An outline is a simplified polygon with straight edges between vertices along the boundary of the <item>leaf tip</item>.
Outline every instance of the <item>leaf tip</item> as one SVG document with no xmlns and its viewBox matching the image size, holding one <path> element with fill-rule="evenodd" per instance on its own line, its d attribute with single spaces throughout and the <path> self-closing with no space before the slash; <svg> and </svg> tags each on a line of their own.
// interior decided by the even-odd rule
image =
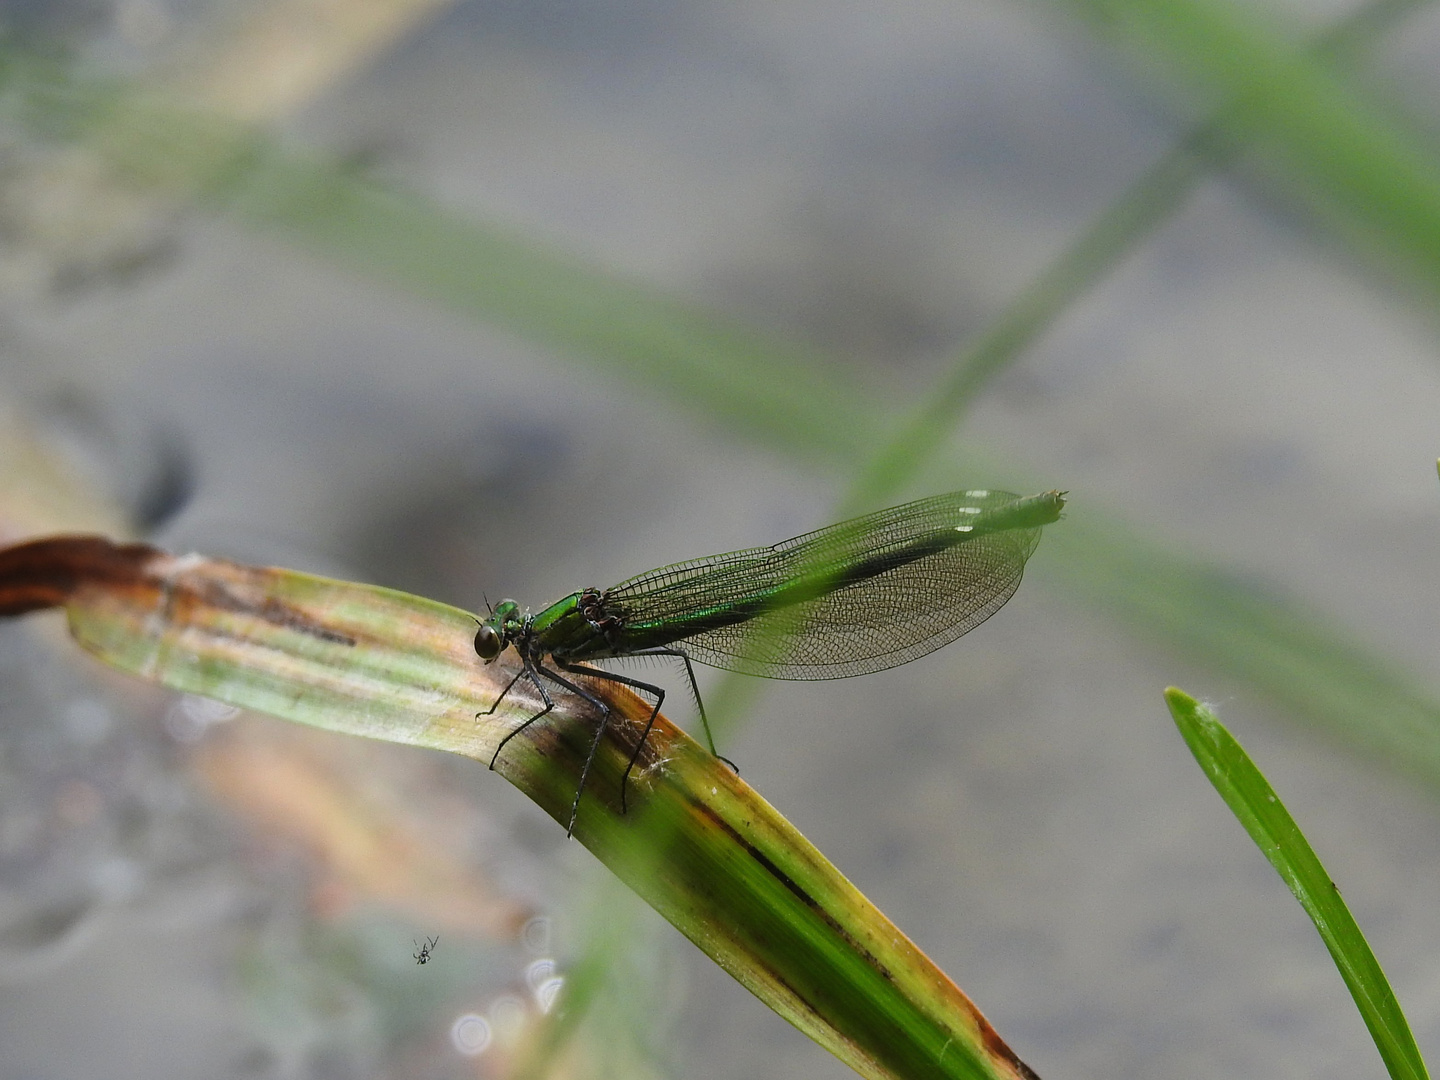
<svg viewBox="0 0 1440 1080">
<path fill-rule="evenodd" d="M 1167 706 L 1174 715 L 1181 711 L 1188 714 L 1193 713 L 1203 708 L 1197 700 L 1186 692 L 1175 686 L 1170 686 L 1165 688 L 1163 693 Z"/>
<path fill-rule="evenodd" d="M 1211 708 L 1177 687 L 1166 687 L 1164 694 L 1165 700 L 1173 719 L 1183 734 L 1192 733 L 1213 739 L 1218 728 L 1223 730 L 1218 717 Z"/>
</svg>

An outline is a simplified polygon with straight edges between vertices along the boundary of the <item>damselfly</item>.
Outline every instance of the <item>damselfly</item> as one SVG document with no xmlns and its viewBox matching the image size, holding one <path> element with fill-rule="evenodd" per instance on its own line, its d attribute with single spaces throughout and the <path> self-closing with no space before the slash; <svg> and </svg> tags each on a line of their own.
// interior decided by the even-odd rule
<svg viewBox="0 0 1440 1080">
<path fill-rule="evenodd" d="M 610 706 L 569 677 L 576 675 L 622 684 L 655 697 L 655 705 L 622 779 L 621 795 L 665 697 L 663 688 L 594 666 L 593 661 L 648 656 L 673 657 L 682 663 L 699 704 L 692 661 L 758 676 L 794 680 L 842 678 L 894 667 L 930 653 L 983 622 L 1014 594 L 1043 526 L 1059 519 L 1065 493 L 1054 491 L 1023 498 L 1003 491 L 969 490 L 927 498 L 826 527 L 768 547 L 735 551 L 661 567 L 606 589 L 586 588 L 533 614 L 512 600 L 501 601 L 480 624 L 473 647 L 486 664 L 514 645 L 522 665 L 485 715 L 493 712 L 521 677 L 534 684 L 545 706 L 501 739 L 490 767 L 508 741 L 555 708 L 543 678 L 594 705 L 600 717 L 578 785 L 568 831 L 573 831 L 580 798 L 610 717 Z M 699 712 L 712 753 L 716 752 L 702 703 Z"/>
</svg>

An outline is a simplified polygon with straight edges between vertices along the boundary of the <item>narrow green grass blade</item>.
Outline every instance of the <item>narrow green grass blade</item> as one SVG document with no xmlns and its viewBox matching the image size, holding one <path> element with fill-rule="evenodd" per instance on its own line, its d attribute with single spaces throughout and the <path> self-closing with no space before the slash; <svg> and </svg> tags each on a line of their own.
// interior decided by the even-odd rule
<svg viewBox="0 0 1440 1080">
<path fill-rule="evenodd" d="M 1428 1074 L 1394 992 L 1329 875 L 1268 782 L 1214 714 L 1185 693 L 1173 687 L 1165 691 L 1166 702 L 1181 733 L 1208 778 L 1313 921 L 1353 997 L 1391 1076 L 1397 1080 L 1427 1080 Z"/>
<path fill-rule="evenodd" d="M 575 836 L 627 885 L 761 1000 L 865 1077 L 887 1080 L 933 1077 L 969 1080 L 1029 1080 L 1032 1075 L 965 995 L 778 813 L 722 763 L 660 716 L 640 752 L 625 812 L 620 781 L 638 746 L 651 705 L 623 689 L 596 684 L 614 711 L 580 804 Z M 515 670 L 501 661 L 481 665 L 472 648 L 476 620 L 466 612 L 397 591 L 193 556 L 176 557 L 143 545 L 115 545 L 97 537 L 58 537 L 0 550 L 0 616 L 63 606 L 76 641 L 108 664 L 168 686 L 320 728 L 453 752 L 488 762 L 503 737 L 539 708 L 534 692 L 517 683 L 494 715 L 486 713 Z M 553 713 L 507 743 L 495 769 L 563 824 L 591 747 L 596 717 L 562 697 Z"/>
</svg>

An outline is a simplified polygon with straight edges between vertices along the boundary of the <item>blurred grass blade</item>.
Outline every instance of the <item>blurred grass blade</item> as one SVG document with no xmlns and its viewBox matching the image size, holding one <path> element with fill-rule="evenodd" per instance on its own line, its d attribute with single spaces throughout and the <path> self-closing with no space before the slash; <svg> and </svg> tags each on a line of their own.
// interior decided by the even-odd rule
<svg viewBox="0 0 1440 1080">
<path fill-rule="evenodd" d="M 1440 791 L 1440 704 L 1406 674 L 1332 628 L 1326 615 L 1236 575 L 1167 553 L 1090 513 L 1082 502 L 1069 513 L 1065 528 L 1047 536 L 1048 558 L 1034 561 L 1039 576 L 1057 581 L 1095 607 L 1111 610 L 1149 641 L 1162 634 L 1165 644 L 1187 656 L 1202 656 L 1353 746 Z"/>
<path fill-rule="evenodd" d="M 504 1080 L 549 1080 L 552 1076 L 623 1077 L 627 1080 L 656 1080 L 669 1074 L 656 1059 L 656 1014 L 667 1011 L 668 982 L 646 963 L 649 927 L 643 924 L 636 903 L 617 878 L 607 877 L 589 883 L 579 955 L 565 965 L 560 991 L 507 1072 Z M 603 1037 L 583 1039 L 585 1026 Z M 577 1069 L 575 1059 L 580 1054 L 588 1055 L 583 1068 Z"/>
<path fill-rule="evenodd" d="M 126 192 L 143 199 L 168 198 L 176 213 L 198 200 L 256 227 L 279 231 L 303 246 L 370 276 L 614 370 L 636 383 L 692 402 L 698 414 L 807 458 L 858 458 L 876 414 L 826 373 L 826 356 L 800 342 L 781 340 L 519 235 L 447 212 L 420 195 L 370 180 L 357 172 L 266 138 L 259 129 L 131 85 L 76 77 L 52 62 L 0 45 L 0 113 L 19 117 L 31 134 L 91 155 L 76 183 L 109 184 L 96 198 Z M 806 400 L 807 415 L 796 415 L 785 403 Z"/>
<path fill-rule="evenodd" d="M 207 32 L 187 42 L 167 66 L 166 87 L 175 97 L 224 114 L 252 121 L 272 120 L 292 114 L 348 75 L 393 48 L 395 44 L 456 0 L 370 0 L 339 4 L 326 0 L 258 0 L 238 8 L 227 6 L 212 10 Z"/>
<path fill-rule="evenodd" d="M 1208 778 L 1313 921 L 1353 997 L 1391 1076 L 1397 1080 L 1427 1080 L 1428 1074 L 1394 992 L 1329 875 L 1272 788 L 1241 747 L 1211 711 L 1173 686 L 1165 691 L 1166 702 L 1181 733 Z"/>
<path fill-rule="evenodd" d="M 944 380 L 923 397 L 923 406 L 881 442 L 851 486 L 837 516 L 859 514 L 896 496 L 939 448 L 984 386 L 1050 329 L 1069 306 L 1097 283 L 1178 207 L 1208 171 L 1207 158 L 1220 152 L 1215 130 L 1207 126 L 1150 168 L 989 323 L 977 340 L 963 351 Z"/>
<path fill-rule="evenodd" d="M 621 935 L 634 928 L 622 925 L 617 928 L 612 925 L 599 932 L 588 933 L 584 939 L 585 948 L 579 958 L 565 967 L 563 984 L 551 1008 L 537 1029 L 537 1033 L 516 1066 L 509 1073 L 508 1080 L 544 1080 L 557 1070 L 564 1054 L 573 1046 L 581 1024 L 601 993 L 611 988 L 609 976 L 614 967 L 613 951 L 616 946 L 617 932 Z"/>
<path fill-rule="evenodd" d="M 596 685 L 615 710 L 581 801 L 575 836 L 625 883 L 766 1004 L 864 1076 L 892 1080 L 924 1077 L 1017 1080 L 1033 1077 L 964 994 L 768 804 L 729 769 L 661 717 L 649 735 L 630 783 L 630 813 L 620 810 L 620 784 L 651 706 L 617 687 Z M 472 649 L 476 621 L 469 613 L 397 591 L 193 556 L 176 557 L 141 544 L 117 545 L 96 537 L 58 537 L 0 550 L 0 616 L 63 606 L 76 641 L 109 664 L 171 687 L 329 730 L 449 751 L 488 762 L 503 735 L 538 709 L 532 691 L 518 683 L 495 715 L 481 717 L 514 671 L 504 660 L 481 666 Z M 550 717 L 508 742 L 496 769 L 558 821 L 565 822 L 591 739 L 594 719 L 563 697 Z"/>
<path fill-rule="evenodd" d="M 1042 336 L 1077 299 L 1107 276 L 1124 258 L 1182 206 L 1201 180 L 1233 160 L 1245 147 L 1234 136 L 1234 126 L 1248 108 L 1248 99 L 1230 102 L 1196 128 L 1137 179 L 991 320 L 975 341 L 964 349 L 940 384 L 923 396 L 924 404 L 873 454 L 848 494 L 839 516 L 858 514 L 897 495 L 918 469 L 940 446 L 984 386 Z M 1351 60 L 1406 15 L 1431 0 L 1370 0 L 1321 36 L 1311 50 L 1317 57 Z"/>
<path fill-rule="evenodd" d="M 632 281 L 503 230 L 441 212 L 426 199 L 339 173 L 322 163 L 277 153 L 262 156 L 222 201 L 227 211 L 268 229 L 277 229 L 309 248 L 409 290 L 610 369 L 637 385 L 670 393 L 705 420 L 782 447 L 801 458 L 857 460 L 877 417 L 828 372 L 825 356 L 799 343 L 780 340 Z M 801 412 L 789 407 L 797 400 L 808 403 Z"/>
<path fill-rule="evenodd" d="M 1380 257 L 1391 271 L 1425 289 L 1432 304 L 1440 297 L 1440 161 L 1429 138 L 1403 121 L 1395 110 L 1377 103 L 1330 67 L 1306 53 L 1297 28 L 1282 21 L 1277 6 L 1214 0 L 1068 0 L 1093 26 L 1098 36 L 1127 48 L 1150 73 L 1179 83 L 1205 100 L 1244 100 L 1245 108 L 1229 117 L 1232 134 L 1270 153 L 1297 195 L 1308 199 L 1330 225 L 1372 257 Z"/>
</svg>

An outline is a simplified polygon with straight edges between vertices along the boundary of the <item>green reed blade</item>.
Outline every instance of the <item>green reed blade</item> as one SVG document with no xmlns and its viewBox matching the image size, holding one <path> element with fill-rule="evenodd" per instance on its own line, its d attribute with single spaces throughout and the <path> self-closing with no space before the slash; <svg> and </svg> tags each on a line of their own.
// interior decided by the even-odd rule
<svg viewBox="0 0 1440 1080">
<path fill-rule="evenodd" d="M 1208 778 L 1313 921 L 1353 997 L 1391 1076 L 1397 1080 L 1427 1080 L 1428 1074 L 1395 994 L 1333 881 L 1281 801 L 1245 751 L 1211 711 L 1173 686 L 1165 691 L 1166 702 L 1181 733 Z"/>
</svg>

